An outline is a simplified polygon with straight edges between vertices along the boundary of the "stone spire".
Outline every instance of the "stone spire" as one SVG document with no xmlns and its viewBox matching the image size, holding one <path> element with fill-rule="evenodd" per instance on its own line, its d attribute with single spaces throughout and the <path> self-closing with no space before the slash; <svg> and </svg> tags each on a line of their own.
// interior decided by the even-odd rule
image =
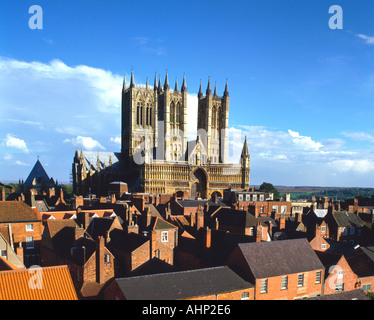
<svg viewBox="0 0 374 320">
<path fill-rule="evenodd" d="M 243 147 L 241 155 L 242 159 L 244 157 L 250 156 L 249 155 L 248 149 L 246 135 L 245 137 L 245 141 L 244 139 Z"/>
<path fill-rule="evenodd" d="M 174 91 L 178 92 L 179 91 L 178 88 L 177 77 L 175 83 L 175 87 Z"/>
<path fill-rule="evenodd" d="M 226 83 L 225 87 L 224 96 L 229 96 L 228 87 L 228 83 L 226 78 Z"/>
<path fill-rule="evenodd" d="M 158 93 L 161 93 L 162 92 L 161 77 L 162 76 L 159 76 L 158 91 Z"/>
<path fill-rule="evenodd" d="M 154 91 L 158 90 L 157 89 L 157 75 L 155 71 L 154 87 Z"/>
<path fill-rule="evenodd" d="M 164 90 L 166 90 L 170 89 L 168 78 L 168 73 L 166 70 L 166 76 L 164 86 Z"/>
<path fill-rule="evenodd" d="M 214 95 L 216 98 L 217 96 L 217 90 L 216 83 L 215 81 Z"/>
<path fill-rule="evenodd" d="M 126 89 L 126 85 L 125 76 L 124 74 L 123 83 L 123 87 L 122 91 L 124 92 Z"/>
<path fill-rule="evenodd" d="M 184 74 L 182 86 L 181 90 L 182 92 L 187 90 L 186 81 L 185 74 Z"/>
<path fill-rule="evenodd" d="M 208 80 L 208 84 L 206 92 L 206 95 L 210 95 L 211 93 L 210 78 L 209 76 Z"/>
<path fill-rule="evenodd" d="M 130 88 L 135 88 L 134 76 L 133 69 L 132 69 L 131 73 L 131 77 Z"/>
<path fill-rule="evenodd" d="M 198 98 L 201 98 L 203 95 L 202 91 L 202 87 L 201 78 L 200 81 L 200 85 L 198 94 Z"/>
</svg>

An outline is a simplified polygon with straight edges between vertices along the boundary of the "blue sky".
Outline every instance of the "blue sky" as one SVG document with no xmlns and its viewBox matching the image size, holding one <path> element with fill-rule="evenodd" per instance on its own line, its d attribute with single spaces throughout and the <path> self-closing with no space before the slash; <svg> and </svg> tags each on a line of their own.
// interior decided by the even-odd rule
<svg viewBox="0 0 374 320">
<path fill-rule="evenodd" d="M 278 185 L 308 185 L 374 187 L 374 4 L 373 0 L 343 1 L 313 0 L 262 1 L 258 0 L 236 1 L 67 1 L 46 0 L 26 1 L 1 0 L 0 6 L 0 181 L 25 179 L 39 156 L 48 174 L 61 182 L 68 182 L 75 149 L 120 151 L 120 97 L 123 74 L 128 79 L 133 67 L 136 83 L 144 84 L 147 74 L 152 84 L 155 72 L 164 80 L 167 69 L 172 89 L 176 76 L 180 86 L 185 72 L 188 86 L 190 109 L 189 136 L 193 137 L 196 124 L 196 97 L 201 79 L 205 90 L 209 76 L 221 95 L 228 78 L 230 98 L 231 161 L 237 163 L 245 134 L 251 156 L 251 185 L 266 181 Z M 37 4 L 43 9 L 43 30 L 29 29 L 29 6 Z M 328 23 L 330 18 L 329 7 L 337 4 L 343 8 L 343 29 L 330 29 Z"/>
</svg>

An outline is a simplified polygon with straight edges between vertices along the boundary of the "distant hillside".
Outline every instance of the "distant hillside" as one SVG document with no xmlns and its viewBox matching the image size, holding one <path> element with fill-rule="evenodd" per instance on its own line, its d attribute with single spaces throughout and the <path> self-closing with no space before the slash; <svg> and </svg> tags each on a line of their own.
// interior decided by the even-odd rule
<svg viewBox="0 0 374 320">
<path fill-rule="evenodd" d="M 365 188 L 351 187 L 353 188 L 345 187 L 327 187 L 305 186 L 294 186 L 290 187 L 286 186 L 276 186 L 277 190 L 281 193 L 291 193 L 291 200 L 302 199 L 311 199 L 312 196 L 319 197 L 328 197 L 333 199 L 342 201 L 351 198 L 359 197 L 360 196 L 370 198 L 374 196 L 374 188 Z"/>
</svg>

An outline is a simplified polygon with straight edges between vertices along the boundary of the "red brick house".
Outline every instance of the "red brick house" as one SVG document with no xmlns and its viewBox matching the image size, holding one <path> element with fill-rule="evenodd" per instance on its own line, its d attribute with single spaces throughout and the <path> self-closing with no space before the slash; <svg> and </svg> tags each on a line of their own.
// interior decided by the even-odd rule
<svg viewBox="0 0 374 320">
<path fill-rule="evenodd" d="M 318 251 L 316 253 L 318 257 L 325 267 L 324 295 L 327 295 L 337 293 L 344 291 L 348 291 L 355 290 L 361 287 L 361 284 L 359 280 L 357 275 L 353 272 L 344 255 L 335 253 Z"/>
<path fill-rule="evenodd" d="M 42 226 L 41 219 L 36 210 L 34 210 L 27 204 L 21 201 L 0 201 L 0 228 L 3 227 L 7 228 L 12 236 L 12 245 L 14 249 L 19 247 L 23 249 L 23 260 L 26 267 L 30 267 L 32 265 L 38 265 L 40 262 L 40 257 L 39 248 L 42 235 Z"/>
<path fill-rule="evenodd" d="M 254 288 L 252 284 L 244 280 L 229 268 L 226 266 L 196 270 L 175 272 L 114 279 L 104 291 L 104 299 L 107 300 L 253 300 L 254 296 Z"/>
<path fill-rule="evenodd" d="M 352 212 L 342 211 L 335 211 L 333 207 L 330 207 L 328 212 L 324 219 L 327 223 L 329 228 L 329 237 L 334 240 L 352 245 L 353 246 L 361 244 L 362 238 L 362 232 L 364 228 L 364 223 L 358 215 Z"/>
<path fill-rule="evenodd" d="M 374 292 L 374 246 L 368 246 L 366 247 L 359 247 L 353 252 L 347 255 L 346 256 L 347 261 L 351 268 L 354 273 L 357 274 L 358 278 L 361 283 L 361 287 L 364 291 L 369 292 L 367 291 Z"/>
<path fill-rule="evenodd" d="M 59 265 L 68 265 L 74 285 L 80 297 L 86 298 L 96 296 L 103 285 L 110 279 L 114 277 L 118 266 L 115 257 L 108 248 L 110 237 L 105 238 L 99 234 L 95 233 L 95 239 L 86 231 L 96 219 L 106 219 L 104 218 L 95 218 L 89 223 L 89 214 L 81 214 L 85 219 L 82 224 L 80 220 L 47 220 L 41 244 L 41 261 L 44 266 Z"/>
<path fill-rule="evenodd" d="M 310 244 L 315 251 L 323 251 L 321 252 L 328 251 L 330 248 L 330 243 L 324 238 L 321 235 L 317 234 L 310 242 Z"/>
<path fill-rule="evenodd" d="M 323 294 L 323 287 L 324 267 L 306 239 L 296 239 L 292 240 L 288 240 L 254 243 L 242 243 L 237 246 L 227 260 L 227 265 L 229 266 L 246 280 L 255 284 L 255 300 L 299 299 Z"/>
<path fill-rule="evenodd" d="M 268 225 L 259 221 L 255 216 L 251 214 L 247 211 L 231 209 L 232 208 L 220 208 L 211 215 L 210 220 L 214 222 L 214 227 L 220 230 L 224 230 L 230 232 L 253 236 L 253 241 L 268 241 Z"/>
</svg>

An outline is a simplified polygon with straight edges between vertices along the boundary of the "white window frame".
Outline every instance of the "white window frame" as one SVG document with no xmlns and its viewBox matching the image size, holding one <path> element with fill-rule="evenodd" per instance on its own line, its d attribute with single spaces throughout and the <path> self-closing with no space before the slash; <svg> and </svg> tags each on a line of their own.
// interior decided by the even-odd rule
<svg viewBox="0 0 374 320">
<path fill-rule="evenodd" d="M 282 290 L 287 290 L 288 288 L 288 276 L 282 276 L 281 289 Z"/>
<path fill-rule="evenodd" d="M 340 292 L 344 291 L 344 283 L 342 282 L 338 283 L 336 283 L 335 286 L 335 292 Z"/>
<path fill-rule="evenodd" d="M 321 249 L 324 250 L 327 248 L 326 244 L 324 243 L 322 244 L 321 245 Z"/>
<path fill-rule="evenodd" d="M 254 194 L 252 196 L 252 201 L 257 201 L 257 196 L 258 195 Z"/>
<path fill-rule="evenodd" d="M 298 281 L 297 286 L 300 287 L 304 287 L 304 274 L 302 273 L 303 274 L 298 274 Z"/>
<path fill-rule="evenodd" d="M 243 194 L 238 194 L 238 201 L 243 201 Z"/>
<path fill-rule="evenodd" d="M 250 298 L 249 292 L 245 291 L 247 292 L 243 292 L 241 295 L 241 300 L 249 300 Z"/>
<path fill-rule="evenodd" d="M 286 213 L 287 211 L 287 206 L 281 206 L 281 213 Z"/>
<path fill-rule="evenodd" d="M 26 237 L 26 249 L 34 249 L 34 237 L 30 236 L 32 237 Z"/>
<path fill-rule="evenodd" d="M 277 205 L 273 205 L 272 207 L 272 211 L 276 213 L 278 213 L 278 206 Z"/>
<path fill-rule="evenodd" d="M 27 232 L 34 231 L 34 228 L 33 224 L 26 224 L 26 230 Z"/>
<path fill-rule="evenodd" d="M 268 280 L 266 279 L 262 279 L 260 283 L 260 293 L 263 294 L 267 293 L 268 291 Z"/>
<path fill-rule="evenodd" d="M 161 242 L 168 242 L 168 231 L 162 231 L 161 234 Z"/>
<path fill-rule="evenodd" d="M 338 273 L 337 279 L 343 279 L 344 273 L 344 272 L 341 268 L 340 270 L 339 268 Z"/>
<path fill-rule="evenodd" d="M 325 232 L 326 231 L 326 227 L 325 226 L 321 226 L 321 232 Z"/>
<path fill-rule="evenodd" d="M 246 197 L 245 198 L 247 202 L 250 201 L 250 194 L 246 194 Z"/>
<path fill-rule="evenodd" d="M 367 291 L 371 291 L 371 283 L 365 283 L 367 284 L 362 284 L 362 290 Z"/>
<path fill-rule="evenodd" d="M 315 284 L 321 284 L 322 274 L 322 272 L 321 271 L 317 271 L 316 274 L 316 279 Z"/>
<path fill-rule="evenodd" d="M 264 201 L 264 195 L 260 194 L 262 195 L 259 195 L 259 201 Z"/>
</svg>

